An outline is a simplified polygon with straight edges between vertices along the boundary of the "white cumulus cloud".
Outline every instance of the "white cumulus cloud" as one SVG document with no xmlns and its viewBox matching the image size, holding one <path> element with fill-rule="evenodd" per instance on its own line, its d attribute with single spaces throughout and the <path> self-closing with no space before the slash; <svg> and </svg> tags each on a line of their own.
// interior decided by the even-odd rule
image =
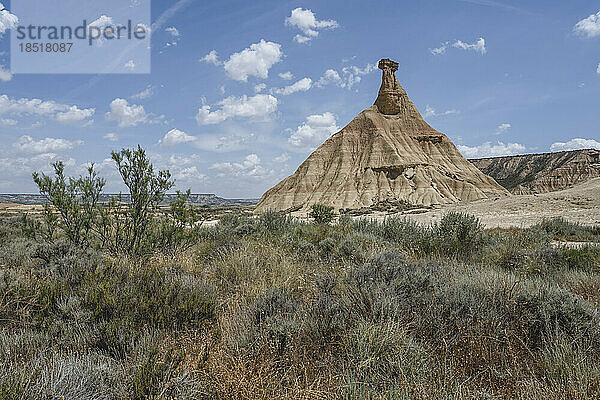
<svg viewBox="0 0 600 400">
<path fill-rule="evenodd" d="M 238 117 L 251 118 L 265 118 L 276 111 L 278 102 L 277 98 L 271 95 L 263 94 L 257 94 L 249 98 L 246 94 L 240 97 L 232 96 L 228 97 L 216 104 L 221 108 L 212 112 L 210 106 L 206 105 L 199 109 L 196 118 L 197 122 L 202 125 L 211 124 L 216 124 L 224 121 L 230 118 Z"/>
<path fill-rule="evenodd" d="M 284 73 L 278 73 L 279 77 L 285 80 L 289 80 L 293 79 L 293 74 L 289 71 L 288 71 Z"/>
<path fill-rule="evenodd" d="M 164 147 L 171 148 L 184 143 L 193 142 L 198 139 L 194 136 L 189 135 L 184 132 L 177 129 L 172 129 L 165 134 L 163 138 L 158 143 Z"/>
<path fill-rule="evenodd" d="M 11 13 L 6 9 L 2 3 L 0 3 L 0 34 L 4 33 L 9 29 L 11 29 L 17 26 L 19 20 L 17 16 Z"/>
<path fill-rule="evenodd" d="M 588 149 L 592 148 L 595 149 L 600 150 L 600 142 L 593 139 L 575 138 L 565 142 L 557 142 L 553 143 L 550 147 L 550 151 L 554 152 L 559 151 L 575 150 L 584 149 Z"/>
<path fill-rule="evenodd" d="M 298 127 L 292 133 L 288 139 L 288 142 L 294 147 L 301 149 L 313 149 L 319 146 L 327 138 L 340 129 L 337 125 L 336 116 L 330 112 L 326 112 L 322 114 L 309 115 L 304 123 Z"/>
<path fill-rule="evenodd" d="M 250 148 L 256 148 L 256 143 L 259 138 L 256 134 L 245 132 L 235 132 L 230 134 L 203 134 L 199 135 L 193 145 L 198 148 L 206 151 L 223 153 L 224 152 L 238 151 Z"/>
<path fill-rule="evenodd" d="M 584 19 L 577 22 L 573 29 L 574 32 L 582 36 L 586 36 L 589 38 L 595 37 L 600 35 L 600 10 L 596 14 L 592 14 L 588 17 Z"/>
<path fill-rule="evenodd" d="M 171 171 L 172 175 L 175 179 L 177 183 L 185 182 L 188 183 L 193 183 L 195 186 L 199 183 L 206 183 L 207 179 L 207 176 L 199 171 L 196 166 L 182 167 L 176 165 L 172 165 L 167 168 Z"/>
<path fill-rule="evenodd" d="M 258 43 L 251 44 L 250 47 L 245 49 L 240 52 L 232 54 L 224 64 L 224 68 L 228 76 L 232 79 L 240 81 L 247 81 L 248 76 L 255 76 L 259 78 L 266 79 L 270 68 L 276 63 L 280 61 L 282 56 L 281 45 L 277 43 L 262 40 Z"/>
<path fill-rule="evenodd" d="M 80 109 L 75 106 L 70 106 L 66 111 L 58 112 L 55 117 L 56 120 L 64 124 L 71 124 L 80 122 L 87 121 L 87 124 L 91 124 L 94 121 L 90 119 L 94 116 L 95 109 Z"/>
<path fill-rule="evenodd" d="M 18 121 L 13 119 L 7 118 L 0 118 L 0 124 L 7 126 L 14 126 L 18 124 Z"/>
<path fill-rule="evenodd" d="M 273 93 L 284 95 L 289 95 L 301 91 L 308 91 L 312 86 L 312 80 L 309 78 L 303 78 L 291 85 L 285 86 L 287 87 L 276 89 L 272 89 Z"/>
<path fill-rule="evenodd" d="M 477 158 L 492 157 L 513 155 L 525 153 L 526 149 L 524 145 L 517 143 L 505 143 L 498 141 L 495 145 L 490 142 L 487 142 L 477 146 L 472 147 L 464 145 L 458 145 L 457 148 L 466 158 Z"/>
<path fill-rule="evenodd" d="M 0 158 L 0 173 L 4 173 L 4 176 L 18 177 L 28 176 L 30 180 L 32 171 L 42 171 L 49 174 L 52 170 L 51 163 L 62 160 L 67 168 L 73 167 L 76 163 L 72 157 L 65 157 L 53 152 L 48 153 L 30 154 L 23 156 L 4 158 Z"/>
<path fill-rule="evenodd" d="M 88 26 L 93 28 L 94 27 L 101 29 L 109 26 L 114 25 L 113 18 L 105 15 L 102 15 L 97 19 L 91 22 Z"/>
<path fill-rule="evenodd" d="M 46 153 L 53 153 L 72 149 L 75 145 L 82 144 L 82 141 L 71 141 L 59 138 L 47 138 L 36 140 L 28 135 L 22 135 L 13 145 L 18 152 L 33 154 Z"/>
<path fill-rule="evenodd" d="M 261 159 L 255 153 L 247 155 L 241 162 L 229 162 L 215 163 L 210 166 L 209 169 L 215 171 L 218 177 L 227 177 L 231 176 L 252 178 L 259 179 L 263 179 L 273 174 L 273 171 L 265 168 L 261 165 Z"/>
<path fill-rule="evenodd" d="M 315 84 L 315 86 L 320 87 L 331 84 L 334 84 L 340 87 L 350 89 L 356 84 L 360 82 L 363 76 L 371 73 L 377 70 L 377 66 L 374 64 L 367 64 L 365 67 L 351 66 L 344 67 L 340 73 L 333 69 L 328 69 L 320 79 Z"/>
<path fill-rule="evenodd" d="M 110 111 L 106 113 L 105 118 L 109 121 L 113 121 L 117 122 L 119 127 L 132 127 L 142 123 L 148 122 L 149 117 L 142 105 L 129 104 L 127 100 L 119 98 L 115 98 L 110 105 Z"/>
<path fill-rule="evenodd" d="M 299 43 L 306 43 L 318 36 L 319 30 L 326 29 L 334 29 L 340 27 L 336 20 L 318 20 L 313 12 L 309 9 L 297 8 L 291 11 L 291 15 L 285 19 L 285 25 L 300 30 L 303 34 L 297 34 L 294 38 L 295 41 Z"/>
<path fill-rule="evenodd" d="M 69 105 L 57 103 L 53 101 L 47 101 L 39 99 L 35 99 L 19 98 L 20 99 L 11 98 L 6 95 L 0 95 L 0 116 L 12 116 L 11 121 L 14 121 L 16 117 L 25 115 L 30 116 L 47 117 L 64 124 L 68 124 L 80 121 L 88 124 L 92 122 L 90 118 L 94 115 L 95 109 L 93 108 L 86 109 L 80 108 L 74 105 Z"/>
<path fill-rule="evenodd" d="M 474 51 L 483 55 L 487 52 L 485 40 L 482 36 L 477 41 L 471 44 L 464 42 L 460 40 L 456 40 L 452 43 L 448 41 L 441 43 L 440 47 L 430 49 L 430 53 L 433 55 L 440 55 L 445 54 L 449 47 L 451 46 L 454 48 L 458 49 Z"/>
<path fill-rule="evenodd" d="M 114 26 L 113 18 L 102 14 L 99 18 L 89 23 L 88 28 L 88 34 L 95 38 L 94 43 L 99 46 L 102 46 L 104 40 L 102 33 L 104 29 L 110 26 Z"/>
<path fill-rule="evenodd" d="M 339 74 L 336 70 L 330 69 L 328 69 L 321 78 L 317 81 L 316 86 L 321 87 L 330 84 L 339 84 L 342 80 Z"/>
</svg>

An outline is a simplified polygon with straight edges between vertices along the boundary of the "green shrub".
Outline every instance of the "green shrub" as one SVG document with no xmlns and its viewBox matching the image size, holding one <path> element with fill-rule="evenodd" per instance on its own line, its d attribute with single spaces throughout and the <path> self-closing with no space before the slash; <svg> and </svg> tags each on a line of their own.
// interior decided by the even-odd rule
<svg viewBox="0 0 600 400">
<path fill-rule="evenodd" d="M 173 187 L 174 183 L 168 170 L 163 170 L 156 173 L 144 149 L 138 145 L 138 149 L 123 149 L 119 152 L 111 152 L 112 158 L 116 165 L 124 184 L 128 188 L 130 200 L 127 204 L 123 206 L 121 193 L 117 198 L 113 197 L 107 207 L 102 207 L 98 230 L 102 238 L 102 244 L 114 253 L 124 253 L 132 255 L 140 255 L 148 249 L 148 241 L 147 234 L 150 228 L 154 213 L 160 203 L 164 198 L 166 191 Z M 181 208 L 181 202 L 171 206 L 176 218 L 180 216 L 176 212 L 185 210 L 185 200 Z"/>
<path fill-rule="evenodd" d="M 0 372 L 0 398 L 13 399 L 82 399 L 121 398 L 128 397 L 124 382 L 126 378 L 120 365 L 109 357 L 93 352 L 86 352 L 82 354 L 62 354 L 58 351 L 50 348 L 44 350 L 44 356 L 23 362 L 16 368 L 12 366 Z M 3 380 L 1 375 L 5 376 Z"/>
<path fill-rule="evenodd" d="M 137 337 L 143 328 L 149 327 L 174 331 L 201 327 L 207 321 L 215 318 L 215 304 L 214 295 L 209 288 L 185 275 L 154 266 L 109 264 L 96 252 L 71 249 L 61 256 L 53 255 L 39 267 L 39 278 L 26 278 L 14 273 L 0 271 L 0 296 L 5 296 L 7 306 L 0 305 L 0 318 L 14 325 L 32 326 L 41 331 L 62 336 L 68 341 L 72 332 L 71 325 L 79 323 L 79 329 L 87 333 L 85 340 L 88 346 L 96 347 L 121 358 L 130 350 L 132 338 Z"/>
<path fill-rule="evenodd" d="M 53 242 L 38 242 L 43 235 L 31 235 L 17 217 L 0 221 L 0 398 L 285 398 L 289 397 L 398 398 L 551 398 L 597 398 L 600 391 L 600 339 L 598 247 L 570 247 L 551 244 L 552 234 L 543 228 L 481 230 L 476 219 L 456 213 L 430 228 L 398 217 L 382 221 L 342 220 L 335 224 L 301 223 L 275 213 L 253 219 L 231 213 L 214 226 L 199 228 L 193 251 L 175 258 L 104 253 L 105 249 L 74 245 L 58 234 Z M 156 247 L 153 237 L 183 228 L 189 233 L 196 217 L 185 201 L 178 201 L 177 210 L 162 208 L 159 219 L 152 218 L 143 239 L 143 252 Z"/>
<path fill-rule="evenodd" d="M 19 381 L 13 377 L 0 377 L 0 400 L 11 400 L 23 398 L 24 390 L 24 383 Z"/>
<path fill-rule="evenodd" d="M 297 247 L 300 254 L 307 255 L 311 255 L 315 250 L 315 246 L 310 242 L 306 240 L 302 239 L 301 239 L 297 241 Z"/>
<path fill-rule="evenodd" d="M 17 237 L 23 235 L 23 230 L 22 219 L 18 217 L 7 217 L 0 214 L 0 240 L 5 241 L 5 240 Z M 28 216 L 27 219 L 31 219 Z"/>
<path fill-rule="evenodd" d="M 252 304 L 250 308 L 250 313 L 253 323 L 259 325 L 267 323 L 271 319 L 280 314 L 292 314 L 298 310 L 299 304 L 291 295 L 278 288 L 271 288 L 257 297 Z"/>
<path fill-rule="evenodd" d="M 37 185 L 41 194 L 45 195 L 60 215 L 60 227 L 69 241 L 78 246 L 89 246 L 91 241 L 91 234 L 94 222 L 98 213 L 98 203 L 99 197 L 105 184 L 105 180 L 99 177 L 94 170 L 94 163 L 88 167 L 88 175 L 74 179 L 65 177 L 64 172 L 64 165 L 61 161 L 52 164 L 55 175 L 54 180 L 43 173 L 33 172 L 33 180 Z M 44 215 L 50 241 L 57 223 L 57 219 L 52 209 L 46 205 Z"/>
<path fill-rule="evenodd" d="M 441 275 L 438 266 L 434 264 L 420 265 L 410 265 L 404 256 L 396 251 L 388 251 L 375 256 L 367 263 L 352 268 L 347 271 L 345 278 L 350 305 L 350 312 L 362 319 L 373 321 L 379 321 L 402 318 L 405 313 L 410 313 L 413 307 L 419 307 L 426 302 L 430 302 L 435 282 Z"/>
<path fill-rule="evenodd" d="M 36 239 L 42 230 L 42 224 L 37 220 L 33 218 L 29 217 L 27 213 L 21 213 L 19 219 L 19 223 L 22 236 L 29 239 Z"/>
<path fill-rule="evenodd" d="M 112 158 L 129 193 L 128 202 L 124 201 L 123 195 L 113 196 L 107 204 L 99 204 L 99 199 L 106 181 L 96 174 L 93 163 L 89 168 L 87 176 L 77 178 L 65 177 L 63 162 L 53 164 L 55 175 L 54 180 L 43 173 L 33 173 L 33 180 L 52 205 L 45 205 L 43 214 L 44 224 L 43 230 L 37 222 L 23 218 L 23 233 L 33 238 L 37 237 L 36 230 L 42 230 L 44 238 L 48 241 L 56 240 L 57 227 L 64 233 L 68 241 L 78 246 L 85 247 L 96 245 L 116 254 L 122 253 L 137 256 L 154 251 L 173 254 L 187 249 L 197 242 L 199 234 L 199 215 L 187 202 L 191 192 L 177 192 L 177 199 L 171 202 L 168 211 L 161 211 L 158 206 L 164 198 L 167 190 L 173 187 L 174 183 L 168 170 L 155 172 L 154 168 L 144 150 L 138 145 L 137 149 L 123 149 L 119 152 L 112 152 Z"/>
<path fill-rule="evenodd" d="M 313 204 L 311 208 L 311 212 L 309 214 L 310 217 L 314 219 L 315 223 L 320 224 L 328 224 L 333 220 L 335 216 L 333 207 L 320 204 Z"/>
<path fill-rule="evenodd" d="M 577 298 L 571 293 L 562 289 L 547 289 L 536 292 L 524 292 L 516 296 L 515 301 L 516 307 L 507 323 L 518 324 L 523 331 L 525 342 L 534 348 L 551 343 L 561 332 L 577 340 L 588 337 L 591 333 L 596 335 L 598 329 L 597 324 L 598 320 L 597 313 L 588 303 Z"/>
</svg>

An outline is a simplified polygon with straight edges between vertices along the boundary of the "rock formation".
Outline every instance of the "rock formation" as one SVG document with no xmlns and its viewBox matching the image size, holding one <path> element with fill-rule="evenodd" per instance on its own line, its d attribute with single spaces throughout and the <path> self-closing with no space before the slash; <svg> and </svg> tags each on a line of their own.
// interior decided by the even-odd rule
<svg viewBox="0 0 600 400">
<path fill-rule="evenodd" d="M 588 149 L 552 153 L 534 154 L 476 159 L 469 160 L 483 172 L 493 177 L 499 183 L 514 194 L 523 194 L 542 193 L 561 190 L 591 179 L 600 177 L 600 150 Z"/>
<path fill-rule="evenodd" d="M 435 130 L 426 123 L 394 75 L 399 65 L 390 59 L 384 59 L 379 62 L 379 67 L 383 72 L 382 84 L 374 105 L 363 111 L 341 130 L 330 137 L 303 162 L 294 174 L 288 177 L 265 193 L 256 207 L 256 213 L 268 210 L 306 210 L 313 204 L 319 203 L 333 206 L 337 210 L 371 207 L 383 202 L 405 202 L 415 206 L 423 206 L 481 199 L 493 196 L 507 196 L 507 191 L 468 162 L 445 135 Z"/>
</svg>

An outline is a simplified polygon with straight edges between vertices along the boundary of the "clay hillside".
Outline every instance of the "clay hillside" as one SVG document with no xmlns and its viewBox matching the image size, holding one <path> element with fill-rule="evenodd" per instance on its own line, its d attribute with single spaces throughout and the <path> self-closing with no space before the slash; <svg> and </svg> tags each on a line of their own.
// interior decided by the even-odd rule
<svg viewBox="0 0 600 400">
<path fill-rule="evenodd" d="M 398 67 L 398 63 L 385 58 L 378 63 L 383 73 L 382 85 L 374 105 L 360 113 L 348 125 L 328 139 L 303 162 L 296 172 L 265 193 L 255 209 L 259 213 L 268 210 L 306 210 L 313 204 L 319 203 L 333 206 L 336 210 L 369 207 L 388 202 L 402 202 L 417 206 L 453 203 L 509 195 L 505 189 L 466 160 L 447 137 L 426 123 L 398 81 L 394 73 Z"/>
<path fill-rule="evenodd" d="M 469 160 L 483 172 L 491 176 L 499 183 L 514 194 L 525 194 L 542 193 L 564 189 L 591 179 L 600 177 L 600 151 L 592 149 L 536 154 L 476 159 Z"/>
</svg>

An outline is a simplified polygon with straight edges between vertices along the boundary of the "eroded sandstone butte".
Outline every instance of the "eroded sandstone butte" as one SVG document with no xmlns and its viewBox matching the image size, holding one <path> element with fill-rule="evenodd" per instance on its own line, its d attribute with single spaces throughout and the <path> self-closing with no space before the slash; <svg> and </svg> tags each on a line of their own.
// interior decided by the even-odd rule
<svg viewBox="0 0 600 400">
<path fill-rule="evenodd" d="M 313 204 L 319 203 L 333 206 L 336 210 L 369 207 L 385 202 L 403 201 L 415 206 L 427 206 L 464 201 L 469 201 L 510 194 L 505 189 L 466 160 L 447 137 L 427 124 L 396 78 L 397 63 L 388 59 L 381 59 L 378 66 L 383 72 L 382 84 L 374 105 L 358 114 L 347 126 L 330 137 L 303 162 L 294 174 L 285 179 L 265 193 L 256 207 L 258 213 L 268 210 L 306 210 Z"/>
<path fill-rule="evenodd" d="M 493 177 L 503 186 L 514 194 L 524 194 L 543 193 L 565 189 L 582 182 L 600 177 L 600 151 L 593 149 L 578 150 L 547 153 L 474 159 L 469 160 L 483 172 Z"/>
</svg>

